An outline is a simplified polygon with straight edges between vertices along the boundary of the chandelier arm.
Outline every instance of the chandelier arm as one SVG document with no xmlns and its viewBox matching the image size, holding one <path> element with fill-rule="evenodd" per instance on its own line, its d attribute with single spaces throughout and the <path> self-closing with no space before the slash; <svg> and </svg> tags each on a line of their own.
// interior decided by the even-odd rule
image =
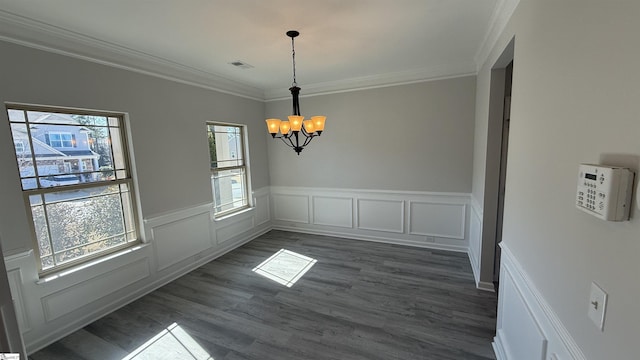
<svg viewBox="0 0 640 360">
<path fill-rule="evenodd" d="M 293 148 L 294 147 L 292 143 L 291 142 L 290 138 L 286 137 L 284 137 L 280 136 L 282 137 L 277 137 L 277 138 L 281 139 L 283 143 L 289 147 Z M 290 144 L 286 141 L 289 140 Z"/>
<path fill-rule="evenodd" d="M 308 136 L 302 146 L 303 147 L 307 146 L 315 136 L 311 135 L 312 136 Z"/>
<path fill-rule="evenodd" d="M 295 132 L 293 132 L 293 133 L 295 137 L 295 147 L 299 147 L 299 131 Z"/>
</svg>

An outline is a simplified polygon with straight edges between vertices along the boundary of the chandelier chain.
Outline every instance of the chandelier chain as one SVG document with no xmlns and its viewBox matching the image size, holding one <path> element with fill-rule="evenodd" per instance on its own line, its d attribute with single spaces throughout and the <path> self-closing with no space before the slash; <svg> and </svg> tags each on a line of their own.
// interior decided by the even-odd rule
<svg viewBox="0 0 640 360">
<path fill-rule="evenodd" d="M 292 54 L 293 72 L 293 81 L 292 86 L 297 86 L 296 75 L 296 69 L 295 54 L 294 37 L 291 38 L 292 42 Z"/>
</svg>

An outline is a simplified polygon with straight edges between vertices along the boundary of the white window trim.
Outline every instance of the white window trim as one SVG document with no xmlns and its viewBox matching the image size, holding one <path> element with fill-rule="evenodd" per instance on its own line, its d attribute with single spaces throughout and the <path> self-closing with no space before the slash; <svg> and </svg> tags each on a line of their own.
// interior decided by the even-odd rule
<svg viewBox="0 0 640 360">
<path fill-rule="evenodd" d="M 228 126 L 240 128 L 241 147 L 244 165 L 240 166 L 233 166 L 214 169 L 210 167 L 210 175 L 212 180 L 215 175 L 215 172 L 227 170 L 231 170 L 235 168 L 244 168 L 244 173 L 245 192 L 246 200 L 246 205 L 224 211 L 216 212 L 215 191 L 212 186 L 213 206 L 213 217 L 214 221 L 219 221 L 251 211 L 254 207 L 252 192 L 249 154 L 248 141 L 248 128 L 246 125 L 213 121 L 209 121 L 206 123 L 208 132 L 208 125 L 219 126 Z"/>
<path fill-rule="evenodd" d="M 5 103 L 7 109 L 23 111 L 55 112 L 69 114 L 104 116 L 110 118 L 118 118 L 121 137 L 121 144 L 124 155 L 125 168 L 128 174 L 126 178 L 114 182 L 109 181 L 86 183 L 78 186 L 87 188 L 98 187 L 126 183 L 129 188 L 129 192 L 131 211 L 131 224 L 133 231 L 134 240 L 85 256 L 43 270 L 40 258 L 40 251 L 34 228 L 33 217 L 29 210 L 28 215 L 33 236 L 34 251 L 37 260 L 38 272 L 40 279 L 45 279 L 58 274 L 69 272 L 111 259 L 117 254 L 126 253 L 132 249 L 136 249 L 146 243 L 142 234 L 141 212 L 137 178 L 134 165 L 133 150 L 131 146 L 131 133 L 127 113 L 117 113 L 110 111 L 104 111 L 75 108 L 44 106 L 15 103 Z M 27 208 L 30 208 L 29 196 L 49 192 L 56 192 L 49 188 L 36 187 L 36 189 L 22 190 Z M 50 132 L 47 134 L 69 134 L 73 142 L 73 132 Z M 77 186 L 67 185 L 57 191 L 69 191 Z M 128 232 L 125 227 L 125 237 Z M 25 123 L 29 123 L 25 116 Z M 123 209 L 123 216 L 126 211 Z"/>
</svg>

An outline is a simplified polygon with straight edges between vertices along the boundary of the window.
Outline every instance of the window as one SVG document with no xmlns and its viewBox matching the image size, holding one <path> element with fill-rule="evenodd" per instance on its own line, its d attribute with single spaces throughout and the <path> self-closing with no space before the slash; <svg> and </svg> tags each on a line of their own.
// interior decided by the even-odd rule
<svg viewBox="0 0 640 360">
<path fill-rule="evenodd" d="M 214 200 L 214 214 L 219 217 L 248 207 L 247 165 L 244 142 L 245 136 L 243 126 L 214 123 L 207 123 L 207 129 L 209 145 L 211 176 Z"/>
<path fill-rule="evenodd" d="M 49 273 L 132 245 L 138 242 L 132 178 L 129 165 L 123 116 L 119 114 L 79 111 L 68 109 L 54 109 L 17 105 L 7 105 L 7 111 L 14 143 L 21 142 L 24 151 L 20 151 L 16 145 L 16 157 L 25 199 L 33 225 L 33 231 L 41 273 Z"/>
<path fill-rule="evenodd" d="M 74 147 L 75 141 L 75 137 L 70 133 L 49 133 L 48 136 L 49 141 L 49 145 L 55 148 L 70 148 Z"/>
</svg>

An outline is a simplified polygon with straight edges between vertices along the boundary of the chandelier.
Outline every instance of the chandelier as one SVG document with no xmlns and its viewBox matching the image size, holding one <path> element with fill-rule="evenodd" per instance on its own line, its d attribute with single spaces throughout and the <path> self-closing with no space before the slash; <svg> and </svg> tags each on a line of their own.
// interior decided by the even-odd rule
<svg viewBox="0 0 640 360">
<path fill-rule="evenodd" d="M 301 88 L 297 86 L 296 78 L 294 38 L 299 35 L 299 31 L 291 30 L 286 32 L 287 36 L 291 37 L 292 47 L 293 79 L 292 87 L 289 88 L 292 95 L 293 107 L 293 114 L 288 116 L 288 120 L 283 121 L 275 118 L 266 119 L 268 131 L 274 138 L 279 138 L 288 146 L 292 148 L 299 155 L 303 148 L 308 145 L 313 138 L 320 135 L 324 129 L 326 116 L 313 116 L 307 120 L 300 114 L 299 95 Z"/>
</svg>

